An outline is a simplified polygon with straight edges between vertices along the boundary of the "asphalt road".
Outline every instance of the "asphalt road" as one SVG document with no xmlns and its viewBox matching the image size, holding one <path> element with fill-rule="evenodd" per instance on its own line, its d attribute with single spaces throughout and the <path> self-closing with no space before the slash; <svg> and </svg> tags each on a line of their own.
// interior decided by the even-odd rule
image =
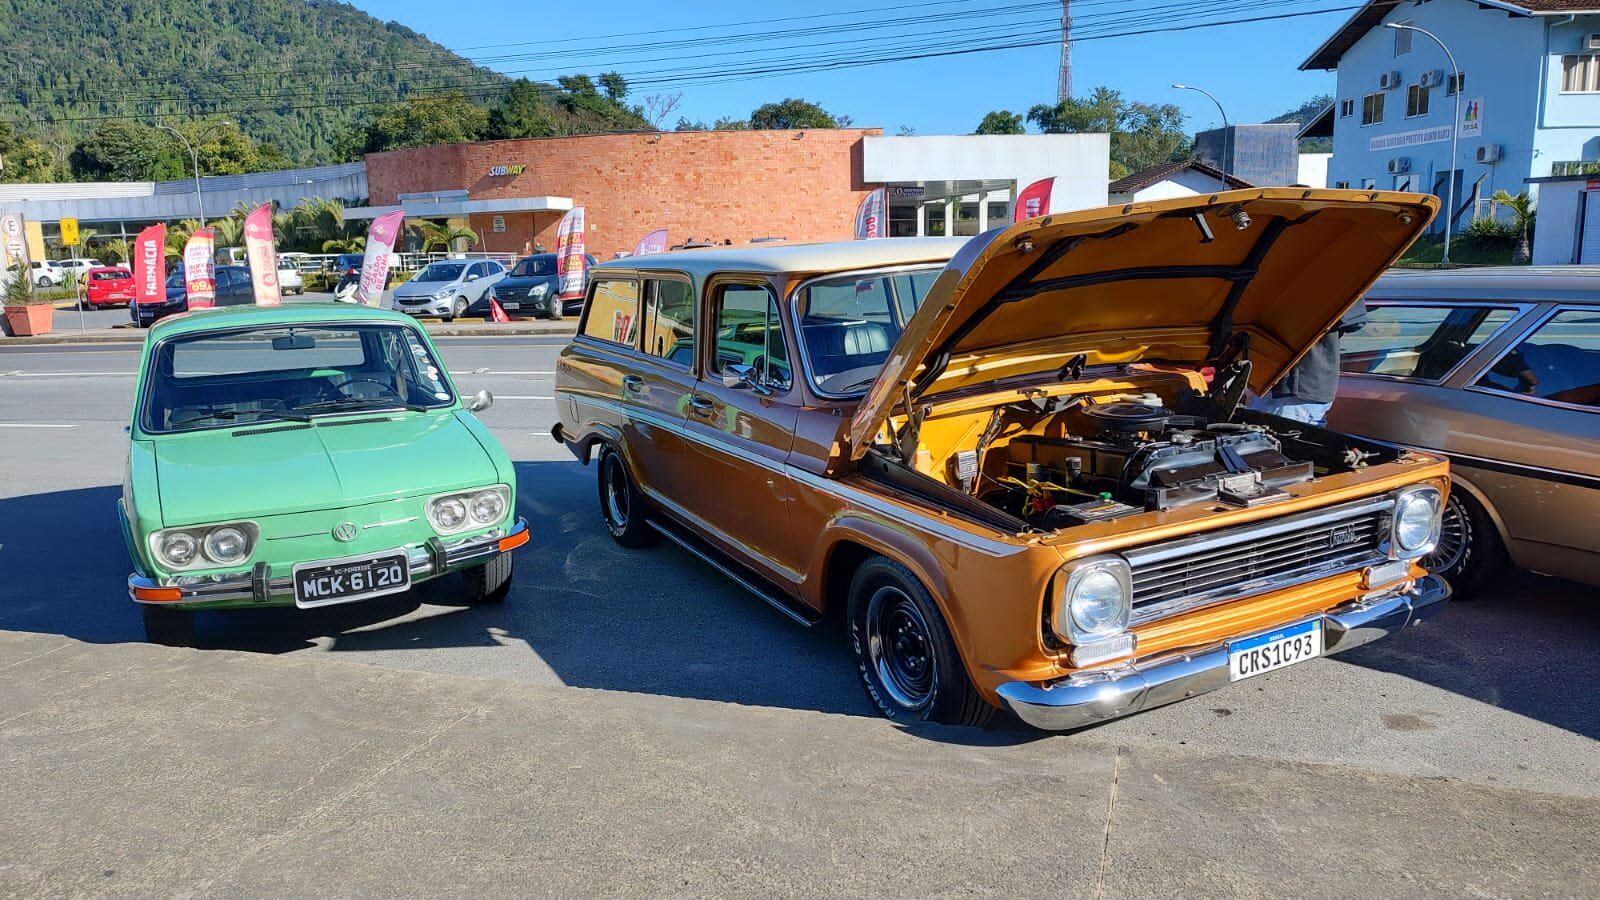
<svg viewBox="0 0 1600 900">
<path fill-rule="evenodd" d="M 454 605 L 448 583 L 429 584 L 390 602 L 313 611 L 268 610 L 201 617 L 201 645 L 271 654 L 328 655 L 383 667 L 870 717 L 840 633 L 828 626 L 802 630 L 670 545 L 626 552 L 609 541 L 598 520 L 593 475 L 550 439 L 553 362 L 562 338 L 444 338 L 438 342 L 464 393 L 489 388 L 498 400 L 483 416 L 519 465 L 519 508 L 533 525 L 534 542 L 519 554 L 514 590 L 505 607 L 474 609 Z M 1298 764 L 1336 765 L 1408 778 L 1436 778 L 1600 800 L 1600 705 L 1591 700 L 1600 675 L 1600 602 L 1585 588 L 1524 574 L 1479 602 L 1458 604 L 1417 630 L 1335 658 L 1312 661 L 1209 695 L 1092 730 L 1093 740 L 1127 747 Z M 127 564 L 114 518 L 137 347 L 112 345 L 0 348 L 0 628 L 103 642 L 140 642 L 140 618 L 123 593 Z M 1014 741 L 1073 742 L 1082 736 L 1037 737 L 1018 728 L 1001 728 Z"/>
</svg>

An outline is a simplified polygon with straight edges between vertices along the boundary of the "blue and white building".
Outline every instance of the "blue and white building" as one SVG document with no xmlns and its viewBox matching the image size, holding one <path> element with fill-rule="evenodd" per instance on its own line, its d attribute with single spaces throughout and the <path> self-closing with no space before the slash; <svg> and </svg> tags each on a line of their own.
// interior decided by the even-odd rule
<svg viewBox="0 0 1600 900">
<path fill-rule="evenodd" d="M 1600 183 L 1589 193 L 1589 173 L 1600 173 L 1600 0 L 1371 0 L 1303 62 L 1302 70 L 1337 70 L 1336 102 L 1302 133 L 1334 138 L 1327 186 L 1427 192 L 1445 199 L 1454 181 L 1455 210 L 1440 215 L 1435 234 L 1448 218 L 1458 230 L 1478 216 L 1494 214 L 1487 199 L 1497 190 L 1541 195 L 1534 263 L 1600 262 Z M 1410 25 L 1436 34 L 1454 58 L 1455 69 L 1441 46 L 1420 32 L 1384 27 L 1391 23 Z M 1593 231 L 1593 247 L 1586 247 L 1585 231 Z M 1590 193 L 1595 194 L 1593 216 L 1588 215 Z"/>
</svg>

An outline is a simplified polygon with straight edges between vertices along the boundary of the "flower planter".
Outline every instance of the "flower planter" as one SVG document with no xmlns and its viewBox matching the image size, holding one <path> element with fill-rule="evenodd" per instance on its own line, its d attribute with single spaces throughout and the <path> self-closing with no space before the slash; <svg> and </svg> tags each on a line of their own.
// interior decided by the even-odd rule
<svg viewBox="0 0 1600 900">
<path fill-rule="evenodd" d="M 50 304 L 36 304 L 21 306 L 8 306 L 4 307 L 5 319 L 11 334 L 20 337 L 48 334 L 52 329 L 54 307 Z"/>
</svg>

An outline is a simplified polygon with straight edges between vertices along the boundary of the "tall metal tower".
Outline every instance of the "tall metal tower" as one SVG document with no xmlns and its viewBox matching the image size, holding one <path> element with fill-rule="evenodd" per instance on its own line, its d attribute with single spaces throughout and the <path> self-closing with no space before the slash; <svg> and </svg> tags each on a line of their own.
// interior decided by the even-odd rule
<svg viewBox="0 0 1600 900">
<path fill-rule="evenodd" d="M 1070 28 L 1070 0 L 1061 0 L 1062 10 L 1061 25 L 1062 29 L 1058 91 L 1058 102 L 1064 101 L 1070 97 L 1072 92 L 1071 73 Z"/>
</svg>

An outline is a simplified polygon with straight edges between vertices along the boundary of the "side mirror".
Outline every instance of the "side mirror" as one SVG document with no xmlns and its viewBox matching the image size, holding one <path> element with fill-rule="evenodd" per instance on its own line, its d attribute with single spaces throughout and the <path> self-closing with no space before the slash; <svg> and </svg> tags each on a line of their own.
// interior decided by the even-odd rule
<svg viewBox="0 0 1600 900">
<path fill-rule="evenodd" d="M 722 370 L 722 381 L 724 386 L 731 389 L 748 388 L 758 394 L 766 395 L 771 393 L 770 389 L 760 383 L 755 367 L 742 364 L 726 364 Z"/>
<path fill-rule="evenodd" d="M 480 276 L 475 273 L 466 276 L 466 281 L 471 282 L 479 280 Z"/>
<path fill-rule="evenodd" d="M 480 391 L 467 403 L 467 410 L 474 412 L 484 411 L 493 405 L 494 399 L 492 393 L 485 389 Z"/>
</svg>

